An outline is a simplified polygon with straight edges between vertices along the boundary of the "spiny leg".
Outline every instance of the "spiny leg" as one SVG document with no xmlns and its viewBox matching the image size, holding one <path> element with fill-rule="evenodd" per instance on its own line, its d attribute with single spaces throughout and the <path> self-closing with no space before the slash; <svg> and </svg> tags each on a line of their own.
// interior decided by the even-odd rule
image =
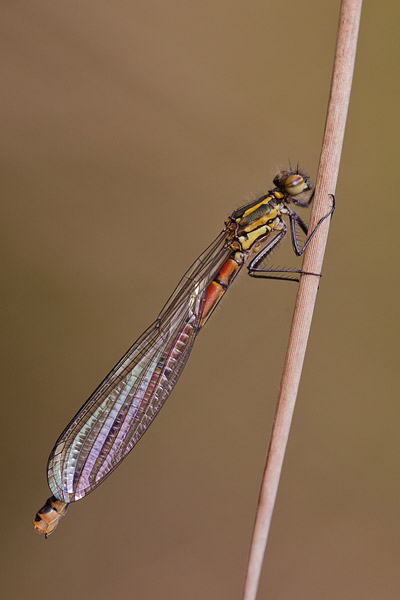
<svg viewBox="0 0 400 600">
<path fill-rule="evenodd" d="M 335 197 L 333 194 L 329 194 L 332 199 L 332 206 L 328 213 L 321 218 L 316 225 L 314 229 L 309 236 L 302 248 L 300 248 L 299 242 L 297 236 L 296 227 L 296 223 L 298 223 L 302 230 L 307 233 L 305 224 L 296 212 L 292 211 L 289 212 L 290 225 L 291 233 L 292 245 L 295 252 L 297 256 L 301 256 L 303 254 L 311 240 L 324 220 L 331 216 L 335 209 Z"/>
<path fill-rule="evenodd" d="M 248 266 L 249 275 L 258 278 L 272 279 L 298 282 L 299 278 L 294 278 L 282 276 L 267 275 L 266 273 L 286 273 L 305 274 L 320 276 L 322 275 L 299 270 L 285 269 L 276 269 L 270 268 L 268 269 L 257 267 L 271 252 L 280 242 L 287 233 L 287 228 L 285 224 L 283 229 L 253 258 L 253 259 Z M 306 229 L 307 229 L 304 223 L 302 223 Z"/>
<path fill-rule="evenodd" d="M 265 269 L 258 266 L 270 253 L 279 243 L 287 233 L 287 227 L 284 225 L 284 229 L 269 242 L 256 256 L 250 263 L 248 267 L 249 275 L 255 277 L 261 277 L 267 279 L 274 279 L 299 282 L 299 278 L 283 277 L 269 275 L 265 273 L 287 273 L 304 274 L 322 277 L 322 273 L 314 273 L 301 270 L 289 269 Z M 298 224 L 304 233 L 308 234 L 308 227 L 296 212 L 290 211 L 289 215 L 292 245 L 296 255 L 301 256 L 304 252 L 312 238 L 324 220 L 331 216 L 335 209 L 335 196 L 331 193 L 332 202 L 332 206 L 329 212 L 320 219 L 308 238 L 302 248 L 300 248 L 296 230 L 296 224 Z M 313 196 L 313 194 L 309 201 L 310 203 Z"/>
<path fill-rule="evenodd" d="M 314 197 L 315 193 L 315 189 L 313 189 L 311 194 L 308 200 L 307 201 L 303 201 L 295 198 L 293 198 L 293 203 L 297 205 L 298 206 L 306 208 L 309 207 Z"/>
</svg>

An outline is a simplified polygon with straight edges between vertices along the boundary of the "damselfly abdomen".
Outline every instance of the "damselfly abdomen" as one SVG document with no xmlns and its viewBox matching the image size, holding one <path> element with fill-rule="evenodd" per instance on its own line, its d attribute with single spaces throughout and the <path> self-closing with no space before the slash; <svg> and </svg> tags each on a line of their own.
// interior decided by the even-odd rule
<svg viewBox="0 0 400 600">
<path fill-rule="evenodd" d="M 294 252 L 300 256 L 323 220 L 332 214 L 334 207 L 322 218 L 309 236 L 304 246 L 300 247 L 296 231 L 296 224 L 307 235 L 307 226 L 290 205 L 309 206 L 311 186 L 306 176 L 298 172 L 282 171 L 274 179 L 275 188 L 256 200 L 234 211 L 225 224 L 225 228 L 187 271 L 155 321 L 130 348 L 78 412 L 58 439 L 50 455 L 48 463 L 48 482 L 53 495 L 37 513 L 34 522 L 35 531 L 48 535 L 54 530 L 70 503 L 81 499 L 98 486 L 111 473 L 133 448 L 151 424 L 171 392 L 189 357 L 195 338 L 243 266 L 247 261 L 250 276 L 271 277 L 271 273 L 281 273 L 280 279 L 288 273 L 302 273 L 300 271 L 264 269 L 259 266 L 288 232 L 284 217 L 288 218 Z"/>
</svg>

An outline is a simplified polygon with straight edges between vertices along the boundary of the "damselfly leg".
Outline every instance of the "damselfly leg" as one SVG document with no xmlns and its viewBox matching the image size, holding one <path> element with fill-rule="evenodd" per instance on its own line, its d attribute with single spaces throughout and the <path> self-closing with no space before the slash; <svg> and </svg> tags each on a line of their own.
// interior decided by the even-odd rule
<svg viewBox="0 0 400 600">
<path fill-rule="evenodd" d="M 298 269 L 285 269 L 263 268 L 258 267 L 283 239 L 287 232 L 287 228 L 285 224 L 283 229 L 255 256 L 248 266 L 249 275 L 258 278 L 273 279 L 298 282 L 299 278 L 271 275 L 267 275 L 267 273 L 306 274 L 321 277 L 322 274 L 309 272 Z M 321 218 L 302 247 L 300 247 L 296 229 L 296 223 L 307 236 L 308 231 L 308 227 L 297 213 L 289 208 L 289 218 L 292 246 L 296 256 L 301 256 L 305 251 L 310 242 L 323 222 L 332 215 L 335 209 L 335 196 L 331 193 L 332 205 L 328 213 Z M 307 207 L 313 197 L 313 193 L 310 199 L 305 205 Z M 298 205 L 304 205 L 297 202 Z"/>
<path fill-rule="evenodd" d="M 307 208 L 310 206 L 313 200 L 315 193 L 315 189 L 313 189 L 311 194 L 308 200 L 307 201 L 303 201 L 295 198 L 293 199 L 293 203 L 300 207 Z"/>
</svg>

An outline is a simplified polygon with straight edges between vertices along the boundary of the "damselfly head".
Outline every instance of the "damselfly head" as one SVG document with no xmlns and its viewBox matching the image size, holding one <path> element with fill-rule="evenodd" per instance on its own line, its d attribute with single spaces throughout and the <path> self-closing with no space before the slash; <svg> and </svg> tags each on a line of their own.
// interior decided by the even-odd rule
<svg viewBox="0 0 400 600">
<path fill-rule="evenodd" d="M 273 181 L 274 184 L 283 194 L 291 196 L 297 196 L 302 193 L 311 189 L 312 187 L 308 180 L 310 179 L 306 175 L 298 172 L 286 171 L 282 171 L 276 175 Z"/>
</svg>

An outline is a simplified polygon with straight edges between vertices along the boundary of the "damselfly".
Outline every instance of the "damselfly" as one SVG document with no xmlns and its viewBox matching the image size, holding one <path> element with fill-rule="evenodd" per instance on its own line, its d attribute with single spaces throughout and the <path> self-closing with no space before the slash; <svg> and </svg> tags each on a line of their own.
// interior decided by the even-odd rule
<svg viewBox="0 0 400 600">
<path fill-rule="evenodd" d="M 264 260 L 286 235 L 288 229 L 283 217 L 288 218 L 293 249 L 297 257 L 302 254 L 323 220 L 332 214 L 334 207 L 319 221 L 303 246 L 299 244 L 296 225 L 307 235 L 307 226 L 290 205 L 308 206 L 312 198 L 311 185 L 305 175 L 299 172 L 282 171 L 274 179 L 275 189 L 233 212 L 226 222 L 223 230 L 187 271 L 155 321 L 139 338 L 111 371 L 78 412 L 58 439 L 50 455 L 48 463 L 48 483 L 53 495 L 37 513 L 34 522 L 35 530 L 47 536 L 53 531 L 71 503 L 84 497 L 99 485 L 112 472 L 134 447 L 153 421 L 173 389 L 188 359 L 196 337 L 245 263 L 251 259 L 248 265 L 249 274 L 258 277 L 286 278 L 290 273 L 301 274 L 300 270 L 267 269 L 260 267 Z"/>
</svg>

